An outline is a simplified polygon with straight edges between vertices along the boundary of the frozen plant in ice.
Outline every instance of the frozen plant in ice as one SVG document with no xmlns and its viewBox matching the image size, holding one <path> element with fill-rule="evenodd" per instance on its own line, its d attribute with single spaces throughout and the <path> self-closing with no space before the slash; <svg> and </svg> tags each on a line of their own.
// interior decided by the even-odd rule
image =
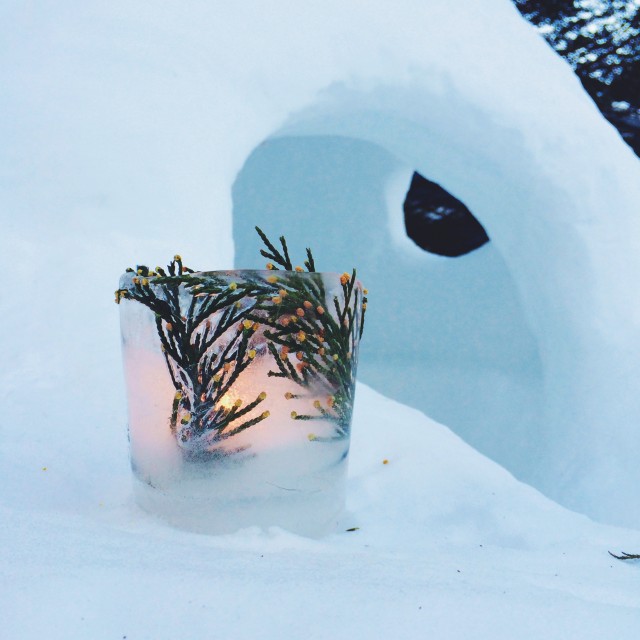
<svg viewBox="0 0 640 640">
<path fill-rule="evenodd" d="M 261 230 L 257 229 L 267 249 L 261 252 L 287 272 L 269 263 L 267 271 L 213 272 L 196 272 L 184 266 L 178 254 L 165 270 L 157 266 L 154 271 L 143 265 L 127 270 L 116 293 L 116 303 L 124 299 L 139 302 L 153 312 L 161 349 L 175 392 L 168 424 L 177 443 L 188 458 L 210 458 L 243 450 L 247 445 L 225 445 L 232 437 L 270 418 L 270 411 L 263 409 L 268 389 L 256 390 L 237 383 L 244 373 L 258 360 L 270 360 L 268 378 L 282 378 L 301 389 L 301 394 L 288 391 L 284 394 L 287 399 L 306 397 L 308 410 L 289 413 L 293 420 L 320 420 L 331 425 L 332 429 L 320 437 L 309 433 L 309 440 L 332 440 L 347 437 L 353 405 L 358 343 L 362 334 L 366 302 L 355 273 L 336 276 L 342 294 L 329 293 L 325 286 L 326 274 L 316 273 L 312 252 L 307 248 L 306 272 L 300 267 L 292 267 L 284 237 L 280 238 L 282 251 L 277 250 Z"/>
<path fill-rule="evenodd" d="M 333 295 L 332 306 L 328 313 L 325 308 L 327 296 L 322 278 L 302 277 L 303 268 L 292 266 L 284 237 L 280 238 L 281 250 L 277 249 L 260 229 L 255 227 L 268 249 L 261 251 L 262 255 L 272 261 L 267 264 L 268 270 L 279 271 L 277 265 L 290 273 L 283 279 L 275 273 L 266 279 L 273 287 L 273 296 L 267 301 L 261 301 L 254 310 L 263 312 L 259 319 L 270 328 L 265 333 L 270 351 L 278 368 L 268 375 L 288 379 L 316 396 L 312 404 L 313 410 L 303 414 L 292 411 L 290 416 L 296 420 L 319 420 L 332 422 L 335 427 L 332 439 L 347 436 L 352 412 L 357 365 L 358 343 L 362 335 L 367 304 L 367 290 L 361 290 L 356 278 L 356 270 L 341 275 L 342 298 Z M 315 264 L 311 251 L 307 248 L 307 260 L 303 263 L 309 273 L 315 273 Z M 294 399 L 297 395 L 289 392 L 287 398 Z M 309 434 L 309 439 L 318 440 L 317 436 Z M 270 305 L 278 311 L 273 314 Z"/>
<path fill-rule="evenodd" d="M 201 276 L 183 265 L 181 257 L 177 254 L 165 270 L 158 267 L 153 271 L 144 266 L 128 269 L 116 294 L 117 303 L 123 298 L 138 301 L 154 312 L 157 331 L 171 380 L 176 391 L 169 423 L 179 445 L 193 454 L 216 453 L 215 445 L 266 419 L 270 413 L 265 411 L 248 417 L 267 396 L 263 391 L 244 402 L 238 398 L 230 405 L 223 400 L 238 377 L 251 363 L 256 354 L 252 342 L 257 326 L 246 318 L 256 300 L 257 286 L 251 283 L 236 283 L 215 275 Z"/>
</svg>

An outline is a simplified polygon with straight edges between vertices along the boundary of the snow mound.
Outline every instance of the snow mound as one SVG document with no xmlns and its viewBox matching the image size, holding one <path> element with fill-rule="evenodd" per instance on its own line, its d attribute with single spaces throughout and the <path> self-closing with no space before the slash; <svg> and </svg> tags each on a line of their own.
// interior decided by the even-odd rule
<svg viewBox="0 0 640 640">
<path fill-rule="evenodd" d="M 4 639 L 13 640 L 38 636 L 62 640 L 116 638 L 232 637 L 237 638 L 273 637 L 354 638 L 400 633 L 405 638 L 422 638 L 427 629 L 442 638 L 465 638 L 471 633 L 509 639 L 517 626 L 525 640 L 558 634 L 564 629 L 582 638 L 635 638 L 640 611 L 635 593 L 636 577 L 633 567 L 613 561 L 606 553 L 608 547 L 635 549 L 640 543 L 638 533 L 596 524 L 553 503 L 465 444 L 459 437 L 415 411 L 360 385 L 357 394 L 347 511 L 340 532 L 321 540 L 309 540 L 278 529 L 249 528 L 227 536 L 205 536 L 173 529 L 134 506 L 130 493 L 130 473 L 114 452 L 89 476 L 82 467 L 55 464 L 55 451 L 39 452 L 51 462 L 46 472 L 32 462 L 12 469 L 5 497 L 28 487 L 15 506 L 5 498 L 1 510 L 0 553 L 5 579 L 0 587 Z M 99 443 L 100 437 L 93 433 L 73 453 L 87 458 Z M 71 506 L 67 497 L 82 486 L 86 493 Z M 3 443 L 7 459 L 21 453 Z"/>
</svg>

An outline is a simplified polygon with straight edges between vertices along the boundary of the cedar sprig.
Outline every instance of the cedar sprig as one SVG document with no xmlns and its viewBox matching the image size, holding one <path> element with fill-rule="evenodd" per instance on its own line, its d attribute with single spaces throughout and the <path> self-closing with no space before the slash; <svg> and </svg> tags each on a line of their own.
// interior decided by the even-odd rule
<svg viewBox="0 0 640 640">
<path fill-rule="evenodd" d="M 315 413 L 291 415 L 294 420 L 323 420 L 335 423 L 335 437 L 346 437 L 352 408 L 357 364 L 357 344 L 362 334 L 366 301 L 356 284 L 356 270 L 341 275 L 342 296 L 334 296 L 332 302 L 336 315 L 326 309 L 327 298 L 322 275 L 315 272 L 315 263 L 311 250 L 307 248 L 307 259 L 304 263 L 309 273 L 304 274 L 299 266 L 284 279 L 275 275 L 265 278 L 265 284 L 271 287 L 271 291 L 259 296 L 253 311 L 254 317 L 268 327 L 264 333 L 268 341 L 268 347 L 277 367 L 269 372 L 270 376 L 290 379 L 294 383 L 309 390 L 331 398 L 331 405 L 324 407 L 318 399 L 314 403 Z M 285 240 L 281 236 L 282 252 L 278 251 L 261 229 L 255 227 L 267 249 L 261 251 L 262 255 L 292 272 L 288 251 L 284 257 Z M 274 264 L 268 263 L 267 268 L 274 269 Z"/>
<path fill-rule="evenodd" d="M 237 283 L 213 274 L 200 275 L 184 265 L 181 256 L 176 255 L 165 270 L 157 266 L 154 272 L 144 265 L 129 270 L 116 294 L 116 302 L 126 299 L 136 300 L 154 311 L 157 331 L 171 380 L 176 390 L 170 420 L 171 430 L 189 455 L 222 456 L 216 444 L 268 418 L 267 410 L 256 416 L 255 411 L 267 395 L 263 392 L 243 407 L 241 400 L 227 408 L 221 403 L 236 380 L 259 353 L 253 346 L 253 336 L 261 324 L 265 325 L 266 346 L 277 367 L 268 375 L 288 379 L 308 390 L 325 396 L 325 400 L 316 399 L 313 404 L 316 413 L 291 415 L 294 420 L 324 420 L 334 423 L 334 438 L 346 437 L 352 408 L 355 382 L 357 344 L 362 335 L 367 300 L 356 286 L 356 271 L 341 276 L 342 296 L 332 298 L 335 315 L 325 308 L 327 301 L 322 275 L 317 273 L 311 249 L 306 249 L 306 275 L 301 267 L 293 267 L 284 235 L 279 238 L 281 249 L 276 248 L 260 228 L 255 227 L 265 246 L 260 253 L 269 260 L 268 269 L 278 271 L 276 265 L 290 272 L 285 279 L 274 274 L 265 278 L 259 276 Z M 212 314 L 218 314 L 214 323 L 210 321 Z M 309 440 L 324 440 L 314 436 Z"/>
<path fill-rule="evenodd" d="M 294 270 L 289 256 L 287 244 L 284 236 L 280 236 L 279 240 L 281 244 L 282 250 L 278 250 L 271 242 L 266 235 L 257 225 L 255 228 L 260 237 L 267 248 L 260 250 L 261 255 L 279 265 L 284 269 L 289 271 Z M 268 263 L 267 268 L 277 270 L 277 269 L 272 263 Z"/>
<path fill-rule="evenodd" d="M 174 398 L 169 424 L 179 443 L 189 455 L 201 456 L 216 453 L 215 445 L 267 418 L 269 414 L 265 411 L 253 417 L 249 416 L 267 396 L 263 392 L 241 409 L 239 404 L 227 409 L 220 403 L 237 379 L 250 365 L 257 354 L 251 343 L 258 326 L 246 317 L 251 310 L 256 284 L 230 283 L 219 277 L 201 277 L 184 265 L 177 254 L 165 269 L 158 268 L 154 271 L 143 265 L 128 270 L 123 285 L 116 293 L 116 300 L 129 299 L 139 302 L 154 312 L 156 326 L 166 364 L 176 392 Z M 208 321 L 212 314 L 219 314 L 215 322 Z"/>
<path fill-rule="evenodd" d="M 609 551 L 608 553 L 613 557 L 619 560 L 636 560 L 640 559 L 640 554 L 630 554 L 626 552 L 621 552 L 620 556 Z"/>
</svg>

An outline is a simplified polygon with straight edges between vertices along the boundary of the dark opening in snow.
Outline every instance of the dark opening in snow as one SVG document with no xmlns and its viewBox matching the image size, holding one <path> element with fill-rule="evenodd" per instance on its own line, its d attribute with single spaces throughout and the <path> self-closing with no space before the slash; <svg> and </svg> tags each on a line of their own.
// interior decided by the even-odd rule
<svg viewBox="0 0 640 640">
<path fill-rule="evenodd" d="M 480 247 L 489 241 L 486 231 L 465 205 L 437 184 L 428 180 L 419 174 L 414 172 L 403 206 L 405 226 L 408 237 L 417 245 L 428 252 L 447 257 L 457 257 L 468 253 Z"/>
</svg>

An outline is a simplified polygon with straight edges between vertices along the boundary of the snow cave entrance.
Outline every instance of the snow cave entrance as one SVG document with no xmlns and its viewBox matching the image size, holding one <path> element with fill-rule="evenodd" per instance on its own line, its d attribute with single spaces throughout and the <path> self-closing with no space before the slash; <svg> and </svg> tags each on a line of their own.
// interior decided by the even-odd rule
<svg viewBox="0 0 640 640">
<path fill-rule="evenodd" d="M 451 428 L 475 448 L 509 468 L 524 481 L 529 478 L 531 430 L 539 426 L 543 378 L 537 341 L 528 325 L 513 276 L 494 243 L 484 241 L 480 247 L 456 258 L 436 256 L 418 247 L 408 236 L 403 210 L 414 175 L 414 167 L 377 143 L 342 135 L 285 135 L 267 139 L 253 150 L 238 175 L 233 186 L 233 224 L 237 266 L 262 266 L 256 259 L 259 248 L 253 225 L 260 225 L 270 236 L 285 234 L 291 248 L 300 252 L 312 245 L 319 270 L 350 270 L 353 265 L 371 294 L 358 379 L 386 395 L 418 409 Z"/>
</svg>

